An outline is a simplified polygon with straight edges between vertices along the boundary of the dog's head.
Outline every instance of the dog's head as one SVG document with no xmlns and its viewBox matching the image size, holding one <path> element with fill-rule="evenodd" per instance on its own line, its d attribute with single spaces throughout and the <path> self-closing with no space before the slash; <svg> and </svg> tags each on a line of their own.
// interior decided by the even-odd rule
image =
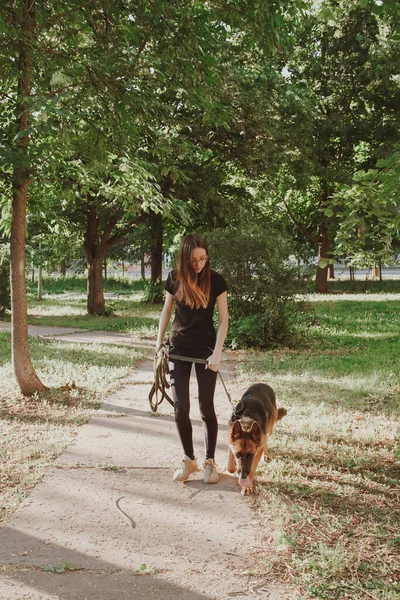
<svg viewBox="0 0 400 600">
<path fill-rule="evenodd" d="M 246 480 L 250 473 L 255 453 L 261 444 L 262 436 L 260 425 L 254 420 L 249 428 L 243 428 L 240 420 L 237 420 L 233 423 L 229 440 L 232 452 L 234 456 L 238 475 L 240 480 Z"/>
</svg>

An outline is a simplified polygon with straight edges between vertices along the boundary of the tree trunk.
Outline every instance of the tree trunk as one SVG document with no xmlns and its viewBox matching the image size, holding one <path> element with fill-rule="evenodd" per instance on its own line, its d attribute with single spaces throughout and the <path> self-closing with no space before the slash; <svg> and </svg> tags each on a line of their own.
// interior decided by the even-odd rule
<svg viewBox="0 0 400 600">
<path fill-rule="evenodd" d="M 60 275 L 65 277 L 67 272 L 67 267 L 65 259 L 63 259 L 60 264 Z"/>
<path fill-rule="evenodd" d="M 42 271 L 42 267 L 43 266 L 39 265 L 38 270 L 38 301 L 42 301 L 43 291 L 43 286 L 42 282 L 43 278 Z"/>
<path fill-rule="evenodd" d="M 163 242 L 162 219 L 162 214 L 153 214 L 150 220 L 150 250 L 151 272 L 151 281 L 154 285 L 157 281 L 161 282 L 162 278 L 162 250 Z"/>
<path fill-rule="evenodd" d="M 334 265 L 333 264 L 329 264 L 328 267 L 329 279 L 335 279 Z"/>
<path fill-rule="evenodd" d="M 88 261 L 88 284 L 87 305 L 88 313 L 92 315 L 105 315 L 105 305 L 102 274 L 103 258 L 98 256 L 89 263 Z"/>
<path fill-rule="evenodd" d="M 162 215 L 153 213 L 150 222 L 150 240 L 151 274 L 151 281 L 154 285 L 158 280 L 160 288 L 160 294 L 159 299 L 162 299 L 163 294 L 162 291 L 162 269 L 163 263 L 162 259 L 163 255 L 163 234 Z M 165 199 L 169 198 L 173 183 L 172 177 L 168 174 L 161 186 L 162 194 Z"/>
<path fill-rule="evenodd" d="M 322 293 L 328 293 L 328 265 L 322 268 L 319 264 L 321 260 L 329 260 L 330 240 L 329 241 L 328 230 L 326 224 L 321 225 L 319 241 L 318 240 L 319 250 L 318 263 L 316 277 L 316 288 L 317 292 Z"/>
<path fill-rule="evenodd" d="M 379 262 L 374 268 L 374 278 L 379 278 L 380 281 L 382 281 L 382 265 L 380 260 Z"/>
<path fill-rule="evenodd" d="M 105 245 L 100 242 L 98 230 L 99 224 L 99 215 L 93 210 L 87 211 L 87 224 L 84 241 L 84 247 L 86 255 L 88 268 L 87 295 L 87 309 L 89 314 L 94 315 L 105 315 L 105 305 L 103 287 L 102 269 L 105 252 Z"/>
<path fill-rule="evenodd" d="M 13 179 L 12 214 L 10 247 L 11 253 L 10 270 L 11 302 L 12 363 L 15 376 L 23 395 L 30 396 L 46 389 L 34 370 L 29 353 L 25 272 L 26 256 L 25 249 L 27 194 L 30 176 L 26 165 L 29 141 L 28 135 L 24 135 L 19 138 L 18 145 L 18 166 L 14 166 Z M 31 93 L 31 74 L 32 66 L 31 45 L 33 41 L 35 28 L 34 13 L 35 0 L 26 0 L 23 4 L 23 11 L 21 25 L 22 33 L 19 52 L 19 63 L 20 69 L 18 82 L 17 101 L 17 132 L 27 131 L 30 117 L 28 99 Z"/>
<path fill-rule="evenodd" d="M 106 315 L 103 287 L 102 268 L 108 250 L 121 239 L 123 233 L 119 232 L 111 236 L 113 229 L 117 223 L 117 216 L 111 215 L 106 223 L 102 233 L 99 232 L 100 220 L 100 216 L 98 212 L 91 202 L 89 193 L 86 198 L 88 207 L 86 214 L 86 229 L 84 235 L 84 249 L 86 254 L 88 270 L 87 305 L 88 313 L 92 315 Z M 131 223 L 131 227 L 147 219 L 149 215 L 145 214 L 137 218 Z M 126 229 L 125 234 L 130 231 Z"/>
<path fill-rule="evenodd" d="M 141 272 L 141 278 L 142 280 L 146 280 L 146 276 L 145 261 L 145 256 L 144 251 L 142 251 L 141 256 L 140 266 Z"/>
</svg>

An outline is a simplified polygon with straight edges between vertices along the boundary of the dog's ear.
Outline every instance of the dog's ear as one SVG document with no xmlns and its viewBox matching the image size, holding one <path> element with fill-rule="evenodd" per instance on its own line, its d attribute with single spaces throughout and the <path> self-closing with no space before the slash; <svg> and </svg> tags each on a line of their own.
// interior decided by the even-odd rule
<svg viewBox="0 0 400 600">
<path fill-rule="evenodd" d="M 258 422 L 254 421 L 249 431 L 251 439 L 253 440 L 256 445 L 258 445 L 261 443 L 261 439 L 262 435 L 260 426 Z"/>
<path fill-rule="evenodd" d="M 277 421 L 281 419 L 287 414 L 287 410 L 284 408 L 282 407 L 278 409 Z"/>
<path fill-rule="evenodd" d="M 242 427 L 240 421 L 236 420 L 233 424 L 230 435 L 230 439 L 232 443 L 241 437 L 242 437 L 243 433 Z"/>
</svg>

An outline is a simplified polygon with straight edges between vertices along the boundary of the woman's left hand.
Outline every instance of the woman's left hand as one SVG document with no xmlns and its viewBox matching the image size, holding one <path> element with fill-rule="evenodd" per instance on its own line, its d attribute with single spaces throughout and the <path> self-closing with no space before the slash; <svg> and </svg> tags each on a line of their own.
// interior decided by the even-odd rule
<svg viewBox="0 0 400 600">
<path fill-rule="evenodd" d="M 213 371 L 217 372 L 219 369 L 221 361 L 221 353 L 219 352 L 213 352 L 213 354 L 207 359 L 207 363 L 205 367 L 206 368 Z"/>
</svg>

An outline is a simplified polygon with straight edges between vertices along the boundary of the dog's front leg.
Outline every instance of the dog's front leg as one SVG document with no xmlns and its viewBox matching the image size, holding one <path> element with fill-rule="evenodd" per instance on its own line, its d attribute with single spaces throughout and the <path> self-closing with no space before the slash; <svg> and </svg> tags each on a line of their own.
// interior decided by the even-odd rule
<svg viewBox="0 0 400 600">
<path fill-rule="evenodd" d="M 247 487 L 242 487 L 241 493 L 245 495 L 248 495 L 252 493 L 253 489 L 253 482 L 258 465 L 264 452 L 264 448 L 262 447 L 260 448 L 259 448 L 254 456 L 252 464 L 250 473 L 248 479 L 249 483 Z"/>
<path fill-rule="evenodd" d="M 229 473 L 235 473 L 236 471 L 236 463 L 234 455 L 231 449 L 231 447 L 229 447 L 228 463 L 228 467 L 227 468 Z"/>
<path fill-rule="evenodd" d="M 267 441 L 266 441 L 263 454 L 264 456 L 264 460 L 267 461 L 268 461 L 269 457 Z"/>
</svg>

